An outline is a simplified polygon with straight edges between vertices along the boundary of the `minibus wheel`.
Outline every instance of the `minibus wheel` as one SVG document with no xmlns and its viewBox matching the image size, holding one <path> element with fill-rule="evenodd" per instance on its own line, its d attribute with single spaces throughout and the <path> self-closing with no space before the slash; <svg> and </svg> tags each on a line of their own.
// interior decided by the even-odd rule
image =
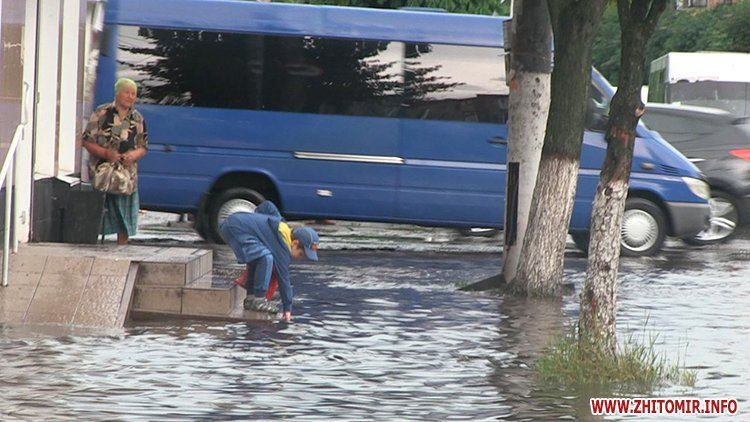
<svg viewBox="0 0 750 422">
<path fill-rule="evenodd" d="M 644 198 L 628 198 L 626 202 L 621 231 L 621 255 L 637 257 L 654 255 L 660 251 L 666 237 L 666 220 L 663 212 L 659 206 Z"/>
<path fill-rule="evenodd" d="M 206 217 L 204 213 L 199 213 L 194 216 L 193 227 L 196 232 L 202 239 L 206 240 L 210 240 L 206 228 Z"/>
<path fill-rule="evenodd" d="M 629 198 L 626 202 L 621 231 L 621 255 L 635 257 L 654 255 L 660 251 L 666 236 L 666 225 L 664 215 L 661 209 L 651 201 L 641 198 Z M 570 234 L 576 247 L 586 255 L 588 254 L 590 235 L 589 231 L 570 232 Z"/>
<path fill-rule="evenodd" d="M 223 244 L 224 242 L 219 232 L 220 224 L 231 214 L 237 212 L 254 212 L 258 205 L 266 199 L 261 194 L 251 189 L 245 188 L 231 188 L 217 194 L 210 202 L 209 211 L 209 229 L 207 234 L 214 243 Z"/>
</svg>

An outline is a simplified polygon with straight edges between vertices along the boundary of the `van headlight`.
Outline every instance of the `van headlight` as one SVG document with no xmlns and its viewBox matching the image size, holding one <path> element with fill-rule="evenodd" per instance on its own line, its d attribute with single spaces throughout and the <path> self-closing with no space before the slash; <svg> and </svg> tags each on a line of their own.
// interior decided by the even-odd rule
<svg viewBox="0 0 750 422">
<path fill-rule="evenodd" d="M 682 177 L 682 179 L 686 184 L 693 194 L 703 199 L 708 200 L 710 199 L 710 187 L 705 181 L 698 179 L 690 177 Z"/>
</svg>

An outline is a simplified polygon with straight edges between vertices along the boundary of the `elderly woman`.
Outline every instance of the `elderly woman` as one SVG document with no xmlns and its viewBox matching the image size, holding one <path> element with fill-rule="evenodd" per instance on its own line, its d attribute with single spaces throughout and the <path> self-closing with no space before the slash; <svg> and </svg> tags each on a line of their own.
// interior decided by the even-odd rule
<svg viewBox="0 0 750 422">
<path fill-rule="evenodd" d="M 82 135 L 83 146 L 92 156 L 89 166 L 90 174 L 95 174 L 97 166 L 105 162 L 119 163 L 126 169 L 135 187 L 132 194 L 126 195 L 107 193 L 105 205 L 106 212 L 103 229 L 104 234 L 118 233 L 117 244 L 128 244 L 128 238 L 136 233 L 139 202 L 137 187 L 137 163 L 147 152 L 148 137 L 144 117 L 133 107 L 137 94 L 137 87 L 133 79 L 121 78 L 115 82 L 115 98 L 113 103 L 101 105 L 92 114 L 88 124 Z"/>
</svg>

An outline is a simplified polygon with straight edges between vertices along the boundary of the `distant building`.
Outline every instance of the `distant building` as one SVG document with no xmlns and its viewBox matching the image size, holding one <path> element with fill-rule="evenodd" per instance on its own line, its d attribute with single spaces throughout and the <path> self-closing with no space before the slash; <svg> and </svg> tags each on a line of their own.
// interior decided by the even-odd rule
<svg viewBox="0 0 750 422">
<path fill-rule="evenodd" d="M 718 5 L 725 4 L 734 4 L 738 3 L 743 0 L 681 0 L 680 3 L 683 8 L 712 8 Z"/>
</svg>

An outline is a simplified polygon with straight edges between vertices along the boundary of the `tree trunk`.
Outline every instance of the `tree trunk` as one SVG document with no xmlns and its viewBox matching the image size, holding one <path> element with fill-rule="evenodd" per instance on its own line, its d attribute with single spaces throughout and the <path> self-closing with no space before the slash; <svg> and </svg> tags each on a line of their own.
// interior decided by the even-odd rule
<svg viewBox="0 0 750 422">
<path fill-rule="evenodd" d="M 505 221 L 502 276 L 507 283 L 515 277 L 528 222 L 531 200 L 538 172 L 550 101 L 551 43 L 551 29 L 546 0 L 516 0 L 513 6 L 513 23 L 511 55 L 511 69 L 508 84 L 510 89 L 509 106 L 506 194 Z"/>
<path fill-rule="evenodd" d="M 538 177 L 532 199 L 529 224 L 524 241 L 517 276 L 512 280 L 511 287 L 519 293 L 530 295 L 558 295 L 561 291 L 564 251 L 576 188 L 584 121 L 591 75 L 591 50 L 594 36 L 603 12 L 605 0 L 549 0 L 548 4 L 554 36 L 555 55 L 551 86 L 551 103 Z"/>
<path fill-rule="evenodd" d="M 579 342 L 587 342 L 612 354 L 616 352 L 616 301 L 622 218 L 628 191 L 628 184 L 632 161 L 636 127 L 643 110 L 640 93 L 644 64 L 645 45 L 666 5 L 666 0 L 653 0 L 650 8 L 641 2 L 636 2 L 631 6 L 629 0 L 618 0 L 618 11 L 622 35 L 622 45 L 620 82 L 610 108 L 610 117 L 606 133 L 607 149 L 605 160 L 596 192 L 590 227 L 589 259 L 585 282 L 581 295 L 579 323 Z"/>
</svg>

